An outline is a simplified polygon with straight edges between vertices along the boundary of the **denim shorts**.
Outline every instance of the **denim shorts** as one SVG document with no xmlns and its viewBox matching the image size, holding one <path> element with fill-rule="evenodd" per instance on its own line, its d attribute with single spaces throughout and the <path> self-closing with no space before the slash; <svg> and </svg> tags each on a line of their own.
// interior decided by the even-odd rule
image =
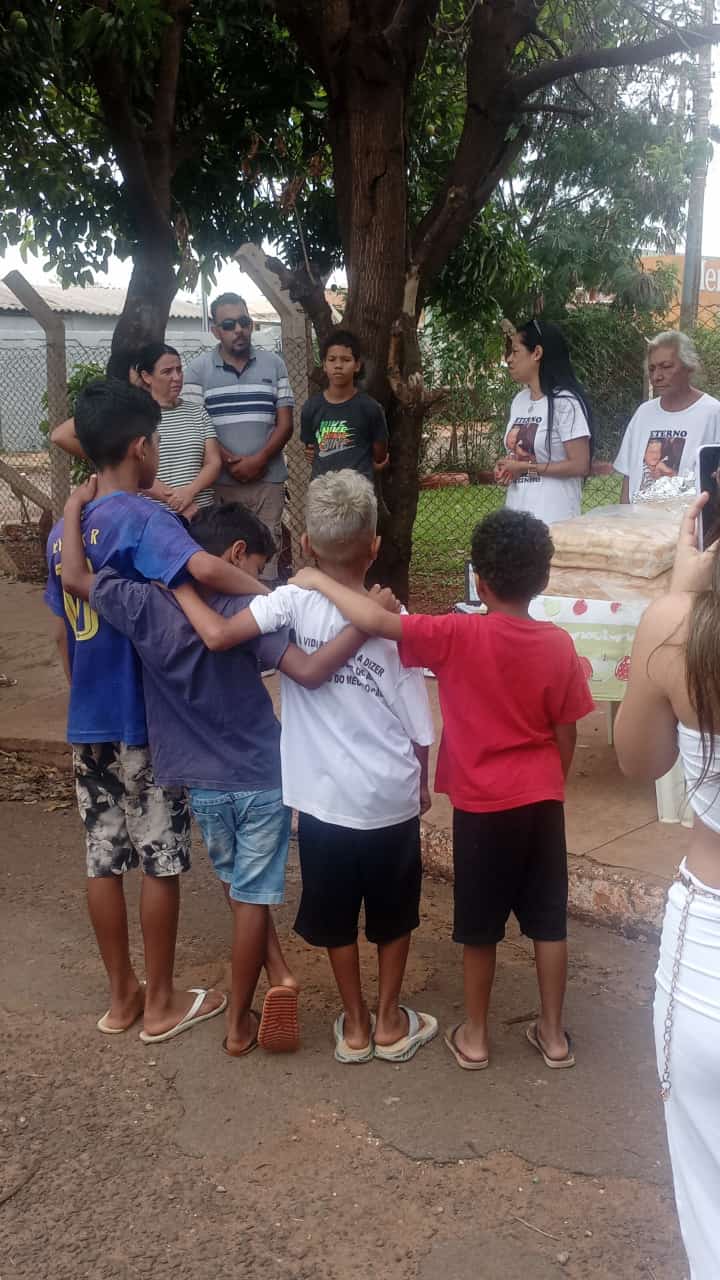
<svg viewBox="0 0 720 1280">
<path fill-rule="evenodd" d="M 289 841 L 291 812 L 283 803 L 281 789 L 250 792 L 223 792 L 193 788 L 189 793 L 192 811 L 200 828 L 216 874 L 229 887 L 230 899 L 240 902 L 271 905 L 284 901 L 284 883 Z"/>
</svg>

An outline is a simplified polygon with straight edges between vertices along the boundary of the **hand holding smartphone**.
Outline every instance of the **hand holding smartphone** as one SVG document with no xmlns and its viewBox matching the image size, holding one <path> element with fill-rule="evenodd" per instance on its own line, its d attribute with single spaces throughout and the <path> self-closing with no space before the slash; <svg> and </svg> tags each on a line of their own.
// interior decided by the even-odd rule
<svg viewBox="0 0 720 1280">
<path fill-rule="evenodd" d="M 697 451 L 696 486 L 698 493 L 709 492 L 709 499 L 702 510 L 698 526 L 698 546 L 701 551 L 709 547 L 720 538 L 720 444 L 702 445 Z"/>
</svg>

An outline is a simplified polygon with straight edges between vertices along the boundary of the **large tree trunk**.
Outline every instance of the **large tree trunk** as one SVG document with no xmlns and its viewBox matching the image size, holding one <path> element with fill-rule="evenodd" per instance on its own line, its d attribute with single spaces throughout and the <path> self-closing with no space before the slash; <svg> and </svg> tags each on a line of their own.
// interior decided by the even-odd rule
<svg viewBox="0 0 720 1280">
<path fill-rule="evenodd" d="M 163 341 L 171 307 L 177 288 L 177 279 L 175 267 L 175 247 L 171 237 L 168 241 L 149 248 L 145 245 L 137 247 L 133 257 L 133 269 L 123 309 L 114 331 L 107 371 L 109 376 L 126 379 L 131 364 L 142 346 L 153 341 Z"/>
</svg>

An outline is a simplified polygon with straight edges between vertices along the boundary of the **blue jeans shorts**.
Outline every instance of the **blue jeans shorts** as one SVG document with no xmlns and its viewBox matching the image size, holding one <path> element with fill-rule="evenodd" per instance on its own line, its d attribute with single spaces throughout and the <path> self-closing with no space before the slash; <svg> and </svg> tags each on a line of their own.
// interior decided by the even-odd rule
<svg viewBox="0 0 720 1280">
<path fill-rule="evenodd" d="M 238 902 L 271 905 L 283 902 L 285 873 L 288 852 L 291 812 L 283 803 L 281 789 L 250 792 L 223 792 L 193 788 L 189 793 L 192 811 L 200 828 L 216 874 L 229 888 L 230 899 Z"/>
</svg>

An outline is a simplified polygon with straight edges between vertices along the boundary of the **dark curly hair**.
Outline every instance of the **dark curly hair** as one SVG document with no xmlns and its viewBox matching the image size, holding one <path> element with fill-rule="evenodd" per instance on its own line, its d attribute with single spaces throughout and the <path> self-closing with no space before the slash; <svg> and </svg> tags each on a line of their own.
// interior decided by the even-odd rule
<svg viewBox="0 0 720 1280">
<path fill-rule="evenodd" d="M 502 508 L 484 518 L 474 529 L 471 544 L 471 559 L 473 568 L 478 577 L 485 581 L 498 599 L 510 602 L 528 601 L 542 592 L 547 582 L 554 547 L 547 525 L 529 513 Z"/>
</svg>

